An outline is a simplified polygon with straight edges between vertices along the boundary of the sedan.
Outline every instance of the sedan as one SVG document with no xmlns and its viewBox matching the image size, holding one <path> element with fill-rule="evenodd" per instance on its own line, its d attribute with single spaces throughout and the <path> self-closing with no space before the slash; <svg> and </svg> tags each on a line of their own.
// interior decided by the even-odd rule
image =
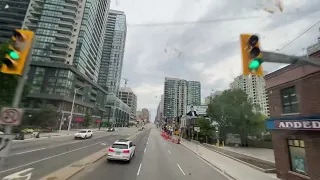
<svg viewBox="0 0 320 180">
<path fill-rule="evenodd" d="M 92 130 L 82 130 L 78 132 L 77 132 L 74 137 L 76 139 L 83 139 L 92 138 L 93 135 Z"/>
</svg>

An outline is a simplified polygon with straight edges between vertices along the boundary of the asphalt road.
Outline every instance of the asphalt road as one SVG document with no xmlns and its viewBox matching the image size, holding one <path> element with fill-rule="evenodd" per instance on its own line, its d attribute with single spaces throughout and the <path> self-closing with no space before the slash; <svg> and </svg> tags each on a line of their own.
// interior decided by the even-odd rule
<svg viewBox="0 0 320 180">
<path fill-rule="evenodd" d="M 29 169 L 32 174 L 32 179 L 38 179 L 70 164 L 94 153 L 105 148 L 116 140 L 118 139 L 127 137 L 136 132 L 137 128 L 124 128 L 118 130 L 114 132 L 94 132 L 92 139 L 78 140 L 74 140 L 73 136 L 58 137 L 50 139 L 38 141 L 34 141 L 18 143 L 14 143 L 9 157 L 5 159 L 5 164 L 0 167 L 0 179 L 10 175 L 24 170 Z"/>
<path fill-rule="evenodd" d="M 140 132 L 140 133 L 136 138 L 132 140 L 133 142 L 136 146 L 136 150 L 135 155 L 131 161 L 130 163 L 124 162 L 116 162 L 118 161 L 109 162 L 104 158 L 91 166 L 86 167 L 86 169 L 72 178 L 71 180 L 86 180 L 90 179 L 99 180 L 103 180 L 107 179 L 114 180 L 114 179 L 119 180 L 123 180 L 128 179 L 132 180 L 136 178 L 136 175 L 139 168 L 139 166 L 142 161 L 144 155 L 144 151 L 148 142 L 149 137 L 150 129 L 146 129 L 146 130 Z"/>
<path fill-rule="evenodd" d="M 228 180 L 228 178 L 223 175 L 218 171 L 187 149 L 182 146 L 162 139 L 159 130 L 153 128 L 151 131 L 147 130 L 140 134 L 134 141 L 137 149 L 135 157 L 132 160 L 130 164 L 118 162 L 108 163 L 105 158 L 95 164 L 85 169 L 85 171 L 72 178 L 72 180 L 84 180 L 88 179 L 103 180 L 107 179 L 114 180 L 112 179 L 123 180 L 161 180 L 165 179 L 170 180 L 174 179 L 179 180 L 206 180 L 210 179 L 219 180 Z"/>
</svg>

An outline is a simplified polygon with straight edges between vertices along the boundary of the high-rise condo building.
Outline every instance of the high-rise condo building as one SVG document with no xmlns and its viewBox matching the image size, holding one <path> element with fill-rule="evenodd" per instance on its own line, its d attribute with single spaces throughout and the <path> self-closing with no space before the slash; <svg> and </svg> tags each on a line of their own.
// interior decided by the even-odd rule
<svg viewBox="0 0 320 180">
<path fill-rule="evenodd" d="M 126 15 L 121 11 L 110 10 L 109 12 L 108 19 L 106 27 L 104 44 L 103 47 L 103 51 L 101 60 L 100 69 L 98 80 L 98 84 L 103 87 L 109 92 L 114 92 L 112 93 L 117 94 L 120 86 L 121 77 L 123 61 L 127 30 L 126 21 Z"/>
<path fill-rule="evenodd" d="M 164 102 L 163 108 L 164 118 L 174 118 L 174 117 L 186 114 L 186 106 L 189 105 L 195 105 L 193 106 L 201 105 L 201 83 L 198 81 L 188 81 L 183 79 L 166 77 L 165 79 L 164 86 L 164 99 L 163 104 Z"/>
<path fill-rule="evenodd" d="M 0 0 L 0 44 L 9 40 L 13 34 L 13 30 L 17 29 L 21 29 L 28 7 L 30 0 Z"/>
<path fill-rule="evenodd" d="M 263 114 L 267 116 L 269 115 L 269 110 L 267 97 L 266 92 L 266 88 L 265 81 L 264 77 L 256 76 L 257 75 L 249 76 L 241 75 L 237 77 L 236 77 L 232 83 L 230 84 L 230 88 L 233 89 L 242 89 L 248 96 L 248 97 L 251 101 L 253 103 L 260 106 L 259 110 L 258 108 L 253 110 L 257 110 Z"/>
<path fill-rule="evenodd" d="M 131 88 L 127 87 L 121 87 L 119 91 L 118 92 L 118 97 L 131 108 L 130 121 L 136 121 L 137 117 L 136 118 L 137 106 L 137 97 L 134 92 L 133 92 Z"/>
<path fill-rule="evenodd" d="M 113 94 L 109 94 L 105 89 L 97 84 L 98 76 L 102 65 L 101 60 L 105 36 L 108 13 L 109 13 L 110 0 L 49 0 L 45 1 L 37 0 L 31 0 L 23 24 L 23 28 L 34 31 L 36 35 L 36 41 L 32 53 L 32 60 L 27 82 L 32 86 L 31 92 L 28 96 L 26 104 L 31 108 L 39 108 L 43 103 L 56 105 L 64 117 L 69 117 L 72 106 L 73 97 L 75 97 L 73 122 L 79 121 L 83 121 L 83 117 L 86 112 L 91 113 L 96 120 L 109 121 L 115 121 L 116 125 L 124 125 L 129 120 L 130 108 Z"/>
</svg>

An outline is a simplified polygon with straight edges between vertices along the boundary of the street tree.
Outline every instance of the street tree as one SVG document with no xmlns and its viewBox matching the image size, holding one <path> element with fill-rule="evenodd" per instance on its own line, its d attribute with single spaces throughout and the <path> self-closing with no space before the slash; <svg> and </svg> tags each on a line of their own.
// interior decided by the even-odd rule
<svg viewBox="0 0 320 180">
<path fill-rule="evenodd" d="M 217 122 L 219 126 L 219 134 L 225 139 L 227 133 L 239 134 L 240 136 L 242 145 L 247 146 L 247 139 L 248 135 L 263 131 L 264 121 L 263 117 L 260 113 L 253 111 L 255 105 L 250 102 L 250 100 L 245 92 L 239 89 L 235 90 L 225 90 L 221 95 L 214 97 L 208 108 L 208 116 L 213 120 Z"/>
<path fill-rule="evenodd" d="M 87 111 L 86 111 L 84 119 L 83 126 L 87 128 L 88 127 L 91 125 L 92 117 L 91 119 L 91 114 Z"/>
<path fill-rule="evenodd" d="M 214 130 L 209 120 L 204 118 L 200 118 L 197 120 L 197 124 L 200 129 L 200 135 L 206 137 L 204 136 L 209 136 L 213 135 L 213 130 Z"/>
<path fill-rule="evenodd" d="M 43 128 L 53 128 L 57 127 L 59 123 L 58 118 L 59 120 L 59 112 L 58 114 L 57 109 L 54 105 L 50 104 L 43 104 L 40 109 L 35 110 L 34 112 L 30 113 L 30 116 L 24 118 L 23 123 L 24 126 L 31 126 Z"/>
</svg>

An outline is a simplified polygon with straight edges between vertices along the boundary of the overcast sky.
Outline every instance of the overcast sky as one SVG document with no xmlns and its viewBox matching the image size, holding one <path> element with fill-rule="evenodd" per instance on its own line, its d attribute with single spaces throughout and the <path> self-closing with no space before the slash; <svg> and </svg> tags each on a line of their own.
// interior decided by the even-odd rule
<svg viewBox="0 0 320 180">
<path fill-rule="evenodd" d="M 165 76 L 200 81 L 202 86 L 202 98 L 208 96 L 212 90 L 225 90 L 237 75 L 241 74 L 241 63 L 239 39 L 240 33 L 256 33 L 260 35 L 262 49 L 266 51 L 275 51 L 282 48 L 300 34 L 320 20 L 320 0 L 282 0 L 284 11 L 271 14 L 264 11 L 261 5 L 264 0 L 112 0 L 111 7 L 113 9 L 124 11 L 127 17 L 128 28 L 122 77 L 129 79 L 128 84 L 138 96 L 138 109 L 147 108 L 151 111 L 153 121 L 163 88 Z M 316 43 L 319 35 L 319 25 L 317 25 L 290 45 L 283 49 L 282 53 L 294 55 L 306 53 L 305 48 Z M 274 71 L 284 66 L 283 64 L 277 64 L 263 63 L 264 70 L 270 72 Z M 186 23 L 199 21 L 202 23 Z M 264 6 L 270 8 L 270 4 Z"/>
</svg>

